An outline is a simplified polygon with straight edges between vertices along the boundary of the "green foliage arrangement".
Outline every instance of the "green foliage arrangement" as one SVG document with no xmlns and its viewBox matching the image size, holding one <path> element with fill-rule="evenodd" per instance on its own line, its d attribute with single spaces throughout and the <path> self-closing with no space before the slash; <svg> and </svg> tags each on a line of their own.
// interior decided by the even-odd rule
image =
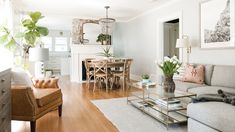
<svg viewBox="0 0 235 132">
<path fill-rule="evenodd" d="M 101 56 L 108 57 L 113 57 L 113 54 L 110 52 L 111 46 L 105 46 L 107 47 L 103 48 L 103 52 L 97 53 Z"/>
<path fill-rule="evenodd" d="M 96 42 L 101 42 L 102 45 L 105 40 L 107 43 L 110 41 L 111 36 L 107 34 L 102 34 L 102 33 L 98 35 Z"/>
<path fill-rule="evenodd" d="M 159 66 L 162 70 L 165 76 L 172 76 L 176 73 L 179 74 L 178 70 L 182 64 L 183 63 L 180 63 L 176 56 L 171 57 L 173 58 L 165 57 L 164 56 L 164 60 L 163 62 L 159 64 Z"/>
<path fill-rule="evenodd" d="M 40 12 L 33 12 L 29 13 L 29 18 L 25 19 L 24 18 L 21 22 L 23 27 L 24 27 L 24 31 L 21 34 L 21 35 L 23 38 L 25 42 L 26 43 L 31 46 L 34 47 L 36 44 L 36 40 L 42 36 L 47 36 L 49 32 L 47 28 L 46 27 L 38 26 L 37 24 L 40 19 L 44 18 Z"/>
<path fill-rule="evenodd" d="M 143 74 L 141 77 L 143 78 L 141 79 L 149 79 L 151 77 L 147 74 Z"/>
<path fill-rule="evenodd" d="M 17 44 L 15 40 L 11 34 L 11 32 L 5 27 L 0 27 L 0 45 L 2 45 L 6 48 L 10 50 L 14 50 L 16 46 L 16 44 Z"/>
<path fill-rule="evenodd" d="M 8 29 L 5 27 L 1 27 L 0 30 L 0 44 L 4 45 L 6 48 L 11 49 L 15 49 L 16 45 L 18 45 L 22 47 L 26 53 L 30 47 L 35 47 L 36 43 L 39 38 L 43 36 L 47 36 L 49 32 L 47 28 L 46 27 L 38 26 L 37 24 L 40 19 L 44 18 L 40 12 L 36 11 L 37 12 L 33 12 L 29 13 L 29 18 L 23 19 L 21 22 L 23 29 L 23 31 L 16 34 L 16 36 L 13 36 L 9 29 Z M 16 42 L 15 38 L 21 38 L 23 39 L 23 43 L 24 44 L 20 45 Z"/>
</svg>

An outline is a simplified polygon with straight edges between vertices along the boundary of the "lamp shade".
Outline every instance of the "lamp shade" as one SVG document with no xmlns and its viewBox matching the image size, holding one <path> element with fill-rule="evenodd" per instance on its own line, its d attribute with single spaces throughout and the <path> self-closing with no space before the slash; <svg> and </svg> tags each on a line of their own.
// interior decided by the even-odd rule
<svg viewBox="0 0 235 132">
<path fill-rule="evenodd" d="M 30 48 L 29 51 L 29 61 L 45 61 L 49 60 L 49 49 L 47 48 Z"/>
<path fill-rule="evenodd" d="M 176 44 L 176 48 L 185 48 L 189 47 L 190 43 L 188 38 L 180 38 L 182 39 L 177 39 Z"/>
</svg>

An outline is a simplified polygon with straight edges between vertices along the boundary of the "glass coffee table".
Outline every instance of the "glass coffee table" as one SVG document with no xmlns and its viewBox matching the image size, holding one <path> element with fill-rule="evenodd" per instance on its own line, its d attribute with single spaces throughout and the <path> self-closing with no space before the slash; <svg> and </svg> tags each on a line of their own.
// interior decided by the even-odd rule
<svg viewBox="0 0 235 132">
<path fill-rule="evenodd" d="M 128 90 L 127 102 L 140 110 L 145 113 L 157 120 L 165 125 L 167 125 L 166 126 L 168 130 L 169 125 L 187 122 L 187 105 L 191 100 L 190 98 L 194 97 L 197 95 L 192 93 L 175 90 L 175 92 L 173 93 L 165 93 L 162 86 L 158 85 L 147 85 L 141 84 L 137 82 L 127 82 Z M 140 90 L 133 90 L 133 88 L 138 89 Z"/>
</svg>

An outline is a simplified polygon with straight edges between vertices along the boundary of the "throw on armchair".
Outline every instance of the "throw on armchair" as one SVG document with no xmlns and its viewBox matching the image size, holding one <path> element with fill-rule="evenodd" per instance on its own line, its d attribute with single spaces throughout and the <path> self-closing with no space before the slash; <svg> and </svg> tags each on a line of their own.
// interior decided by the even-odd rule
<svg viewBox="0 0 235 132">
<path fill-rule="evenodd" d="M 58 113 L 60 117 L 62 114 L 62 102 L 63 104 L 62 98 L 62 94 L 61 90 L 57 87 L 47 88 L 37 88 L 33 87 L 36 85 L 31 86 L 15 84 L 13 84 L 11 89 L 12 93 L 12 120 L 30 121 L 31 132 L 35 132 L 36 130 L 36 120 L 43 116 L 49 112 L 54 110 L 58 108 Z M 58 79 L 56 82 L 57 83 Z M 54 85 L 57 86 L 59 85 Z"/>
</svg>

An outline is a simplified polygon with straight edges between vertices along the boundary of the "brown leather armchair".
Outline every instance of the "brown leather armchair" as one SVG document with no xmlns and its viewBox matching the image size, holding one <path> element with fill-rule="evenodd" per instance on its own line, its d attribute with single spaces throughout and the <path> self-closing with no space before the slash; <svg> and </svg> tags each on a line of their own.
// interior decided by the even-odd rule
<svg viewBox="0 0 235 132">
<path fill-rule="evenodd" d="M 30 121 L 31 132 L 35 132 L 36 130 L 36 120 L 38 119 L 49 112 L 58 108 L 58 113 L 61 118 L 62 112 L 62 102 L 63 104 L 62 98 L 62 94 L 61 89 L 57 88 L 33 88 L 25 86 L 21 86 L 17 85 L 19 86 L 12 86 L 11 90 L 12 92 L 12 120 Z"/>
</svg>

